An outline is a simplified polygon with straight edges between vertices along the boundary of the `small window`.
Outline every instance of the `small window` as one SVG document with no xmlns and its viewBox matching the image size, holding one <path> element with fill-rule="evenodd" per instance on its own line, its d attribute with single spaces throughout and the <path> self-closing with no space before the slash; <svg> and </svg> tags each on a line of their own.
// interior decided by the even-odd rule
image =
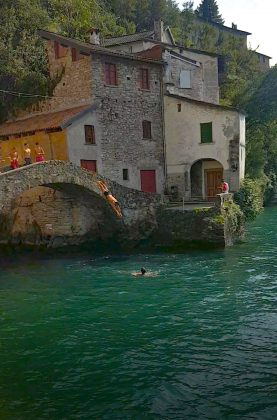
<svg viewBox="0 0 277 420">
<path fill-rule="evenodd" d="M 116 64 L 112 63 L 105 63 L 105 83 L 112 86 L 117 85 L 117 75 Z"/>
<path fill-rule="evenodd" d="M 150 90 L 149 77 L 149 73 L 148 69 L 142 68 L 140 70 L 139 68 L 140 75 L 139 73 L 140 79 L 140 88 L 144 90 Z"/>
<path fill-rule="evenodd" d="M 151 122 L 149 121 L 144 120 L 142 123 L 143 133 L 143 138 L 146 139 L 151 139 L 152 137 Z"/>
<path fill-rule="evenodd" d="M 56 59 L 60 58 L 60 44 L 56 41 L 54 41 L 54 47 L 55 57 Z"/>
<path fill-rule="evenodd" d="M 129 173 L 128 169 L 123 169 L 123 180 L 128 181 L 129 179 Z"/>
<path fill-rule="evenodd" d="M 82 159 L 80 162 L 82 168 L 83 168 L 89 171 L 93 172 L 97 172 L 97 161 L 95 160 L 86 160 Z"/>
<path fill-rule="evenodd" d="M 177 108 L 178 112 L 181 112 L 182 108 L 182 105 L 181 104 L 177 104 Z"/>
<path fill-rule="evenodd" d="M 71 48 L 71 50 L 72 62 L 76 62 L 78 59 L 78 54 L 76 48 Z"/>
<path fill-rule="evenodd" d="M 88 144 L 95 144 L 95 130 L 93 125 L 85 125 L 85 143 Z"/>
<path fill-rule="evenodd" d="M 190 89 L 191 87 L 191 71 L 189 70 L 181 70 L 180 75 L 180 88 L 185 89 Z"/>
<path fill-rule="evenodd" d="M 209 143 L 213 142 L 212 126 L 212 122 L 208 122 L 210 123 L 204 123 L 200 124 L 201 128 L 201 143 Z"/>
</svg>

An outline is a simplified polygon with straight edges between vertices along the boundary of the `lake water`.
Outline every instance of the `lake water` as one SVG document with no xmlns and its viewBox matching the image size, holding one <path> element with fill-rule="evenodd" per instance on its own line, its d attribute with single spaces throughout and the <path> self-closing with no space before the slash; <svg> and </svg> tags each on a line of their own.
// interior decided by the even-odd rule
<svg viewBox="0 0 277 420">
<path fill-rule="evenodd" d="M 277 208 L 269 208 L 249 228 L 247 242 L 226 250 L 131 256 L 98 256 L 84 255 L 47 257 L 15 256 L 1 260 L 0 289 L 0 418 L 5 419 L 245 419 L 277 419 L 277 258 Z M 142 266 L 158 274 L 152 278 L 132 278 L 130 272 Z"/>
</svg>

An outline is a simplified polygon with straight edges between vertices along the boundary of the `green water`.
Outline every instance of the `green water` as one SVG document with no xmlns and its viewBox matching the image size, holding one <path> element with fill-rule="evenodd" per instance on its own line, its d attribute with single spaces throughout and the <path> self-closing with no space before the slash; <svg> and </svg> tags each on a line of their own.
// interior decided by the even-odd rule
<svg viewBox="0 0 277 420">
<path fill-rule="evenodd" d="M 277 419 L 277 317 L 276 313 L 277 271 L 277 229 L 276 224 L 277 208 L 270 208 L 249 228 L 247 243 L 225 250 L 205 252 L 189 252 L 184 255 L 88 256 L 32 258 L 27 256 L 15 256 L 1 261 L 0 288 L 0 419 L 5 419 L 243 419 Z M 153 278 L 132 278 L 129 273 L 143 265 L 159 275 Z"/>
</svg>

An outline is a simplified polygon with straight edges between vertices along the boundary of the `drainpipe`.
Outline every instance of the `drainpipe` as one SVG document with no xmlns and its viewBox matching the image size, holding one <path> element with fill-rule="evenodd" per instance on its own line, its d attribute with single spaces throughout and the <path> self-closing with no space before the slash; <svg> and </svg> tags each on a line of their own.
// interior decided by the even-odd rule
<svg viewBox="0 0 277 420">
<path fill-rule="evenodd" d="M 163 152 L 163 157 L 164 175 L 165 183 L 164 188 L 167 189 L 168 185 L 167 165 L 167 158 L 166 147 L 165 128 L 165 114 L 164 97 L 165 99 L 164 90 L 165 92 L 164 85 L 164 65 L 161 70 L 161 100 L 161 105 L 162 125 L 162 132 Z"/>
</svg>

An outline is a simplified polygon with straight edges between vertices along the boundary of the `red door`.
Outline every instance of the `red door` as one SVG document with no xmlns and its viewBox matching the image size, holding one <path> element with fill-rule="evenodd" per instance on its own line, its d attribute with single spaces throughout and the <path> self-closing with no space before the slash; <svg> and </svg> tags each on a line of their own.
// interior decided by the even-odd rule
<svg viewBox="0 0 277 420">
<path fill-rule="evenodd" d="M 80 163 L 81 163 L 81 167 L 89 171 L 96 172 L 97 172 L 97 167 L 96 160 L 81 160 Z"/>
<path fill-rule="evenodd" d="M 140 171 L 141 181 L 141 190 L 144 192 L 156 193 L 156 174 L 155 170 L 142 170 Z"/>
</svg>

